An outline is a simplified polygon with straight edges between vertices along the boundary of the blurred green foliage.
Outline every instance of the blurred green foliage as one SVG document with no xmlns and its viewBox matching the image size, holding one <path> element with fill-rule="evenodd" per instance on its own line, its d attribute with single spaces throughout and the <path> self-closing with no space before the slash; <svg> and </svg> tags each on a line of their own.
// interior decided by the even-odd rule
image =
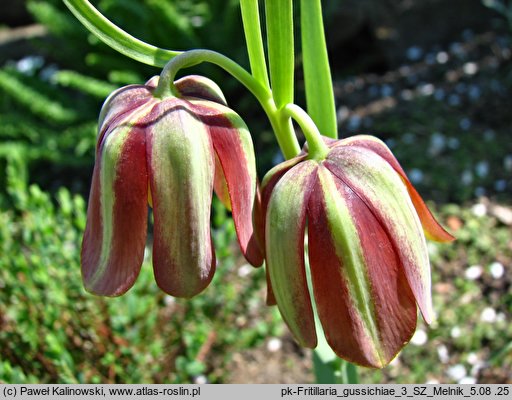
<svg viewBox="0 0 512 400">
<path fill-rule="evenodd" d="M 79 252 L 85 221 L 85 200 L 79 195 L 73 195 L 65 188 L 59 189 L 54 198 L 35 185 L 27 185 L 22 147 L 12 147 L 8 159 L 6 186 L 11 207 L 0 209 L 0 371 L 0 382 L 19 383 L 57 382 L 64 383 L 139 383 L 148 382 L 165 383 L 192 382 L 200 374 L 213 383 L 222 381 L 231 356 L 237 351 L 262 344 L 266 337 L 280 333 L 281 323 L 272 313 L 266 312 L 263 304 L 265 275 L 262 269 L 251 269 L 249 275 L 242 280 L 236 272 L 240 262 L 237 256 L 234 227 L 220 203 L 215 201 L 213 221 L 215 228 L 213 236 L 218 258 L 218 270 L 210 287 L 203 293 L 192 300 L 179 300 L 166 295 L 157 288 L 151 271 L 150 250 L 135 286 L 123 297 L 110 299 L 93 296 L 84 291 L 80 275 Z"/>
</svg>

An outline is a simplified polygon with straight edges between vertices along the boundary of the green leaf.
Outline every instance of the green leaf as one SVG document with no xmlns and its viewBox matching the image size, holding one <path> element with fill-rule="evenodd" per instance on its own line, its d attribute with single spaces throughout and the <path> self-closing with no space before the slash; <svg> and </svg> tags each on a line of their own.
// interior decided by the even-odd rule
<svg viewBox="0 0 512 400">
<path fill-rule="evenodd" d="M 265 3 L 267 32 L 268 52 L 272 92 L 277 108 L 280 109 L 289 103 L 293 103 L 294 95 L 294 45 L 293 22 L 293 5 L 292 0 L 266 0 Z"/>
<path fill-rule="evenodd" d="M 328 58 L 323 25 L 321 4 L 321 0 L 301 0 L 301 23 L 302 53 L 307 106 L 307 111 L 323 135 L 333 138 L 337 138 L 337 123 L 331 75 Z"/>
<path fill-rule="evenodd" d="M 269 86 L 268 75 L 264 51 L 261 34 L 260 17 L 259 15 L 258 0 L 240 0 L 244 30 L 252 73 L 257 80 L 263 85 L 268 88 Z"/>
<path fill-rule="evenodd" d="M 169 60 L 181 53 L 176 51 L 161 49 L 144 42 L 132 36 L 114 24 L 105 17 L 86 0 L 63 0 L 65 4 L 82 24 L 90 31 L 109 46 L 121 53 L 142 63 L 150 65 L 163 67 Z"/>
</svg>

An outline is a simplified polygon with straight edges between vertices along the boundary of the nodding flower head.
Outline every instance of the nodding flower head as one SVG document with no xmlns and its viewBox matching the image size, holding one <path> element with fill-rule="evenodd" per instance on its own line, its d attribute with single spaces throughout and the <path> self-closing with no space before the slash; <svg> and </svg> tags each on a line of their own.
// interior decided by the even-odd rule
<svg viewBox="0 0 512 400">
<path fill-rule="evenodd" d="M 215 255 L 210 235 L 210 212 L 213 189 L 232 212 L 239 243 L 243 253 L 253 265 L 262 264 L 262 256 L 253 234 L 252 213 L 257 188 L 254 152 L 250 135 L 245 124 L 237 114 L 227 107 L 223 94 L 215 83 L 204 77 L 189 76 L 174 82 L 178 95 L 161 98 L 154 96 L 159 77 L 154 77 L 144 85 L 131 85 L 120 89 L 111 94 L 104 104 L 100 115 L 95 162 L 81 257 L 82 271 L 85 287 L 93 293 L 111 296 L 123 294 L 135 283 L 143 261 L 147 233 L 148 203 L 152 206 L 154 221 L 153 248 L 153 264 L 156 281 L 161 289 L 174 296 L 191 297 L 203 290 L 212 279 L 215 268 Z"/>
<path fill-rule="evenodd" d="M 312 301 L 314 301 L 328 343 L 338 356 L 363 366 L 382 367 L 389 363 L 409 340 L 415 331 L 418 306 L 427 324 L 433 320 L 430 268 L 425 236 L 438 241 L 450 241 L 454 238 L 438 224 L 390 151 L 383 142 L 372 136 L 357 136 L 341 140 L 324 139 L 330 150 L 322 161 L 308 158 L 307 148 L 298 156 L 273 168 L 263 180 L 261 214 L 258 235 L 265 248 L 269 288 L 269 303 L 276 302 L 283 317 L 298 342 L 307 347 L 315 347 L 317 343 Z M 304 257 L 305 231 L 307 230 L 309 261 L 313 294 L 309 291 Z"/>
</svg>

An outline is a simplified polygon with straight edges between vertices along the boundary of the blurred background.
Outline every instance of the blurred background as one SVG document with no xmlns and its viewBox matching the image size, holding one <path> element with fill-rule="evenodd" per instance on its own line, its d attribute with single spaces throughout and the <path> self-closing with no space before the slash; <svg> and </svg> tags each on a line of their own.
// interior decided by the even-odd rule
<svg viewBox="0 0 512 400">
<path fill-rule="evenodd" d="M 2 0 L 0 7 L 0 383 L 181 383 L 313 383 L 311 352 L 297 347 L 275 308 L 265 306 L 265 271 L 250 267 L 240 255 L 229 215 L 216 200 L 213 205 L 212 224 L 219 265 L 213 282 L 205 292 L 190 301 L 175 299 L 160 292 L 153 281 L 150 238 L 141 275 L 132 289 L 120 299 L 99 298 L 84 292 L 80 276 L 79 255 L 94 155 L 97 116 L 105 96 L 122 85 L 143 82 L 160 71 L 135 62 L 109 49 L 84 29 L 59 0 Z M 448 246 L 429 243 L 437 321 L 427 328 L 420 319 L 414 339 L 390 365 L 382 370 L 359 369 L 362 383 L 512 383 L 512 2 L 504 0 L 324 0 L 324 16 L 337 105 L 340 137 L 369 132 L 385 140 L 433 211 L 458 239 Z M 158 46 L 180 50 L 201 47 L 222 52 L 248 67 L 238 0 L 99 0 L 93 1 L 110 19 L 138 38 Z M 236 81 L 217 68 L 204 66 L 186 71 L 205 74 L 220 83 L 229 103 L 247 122 L 255 142 L 260 177 L 281 158 L 268 123 L 257 103 Z M 298 45 L 296 102 L 304 105 Z"/>
</svg>

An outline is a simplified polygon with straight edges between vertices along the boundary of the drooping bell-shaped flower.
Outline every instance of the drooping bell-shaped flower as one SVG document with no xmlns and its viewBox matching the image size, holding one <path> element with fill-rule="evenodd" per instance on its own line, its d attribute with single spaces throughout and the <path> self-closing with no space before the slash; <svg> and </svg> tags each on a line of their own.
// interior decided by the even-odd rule
<svg viewBox="0 0 512 400">
<path fill-rule="evenodd" d="M 341 140 L 324 139 L 329 149 L 323 160 L 310 159 L 306 149 L 298 156 L 275 167 L 267 174 L 262 183 L 262 214 L 265 228 L 259 234 L 264 240 L 269 281 L 269 302 L 275 301 L 285 321 L 299 343 L 307 347 L 316 347 L 317 341 L 311 295 L 308 288 L 304 257 L 305 230 L 308 235 L 309 261 L 314 300 L 327 341 L 338 356 L 362 366 L 382 367 L 390 362 L 415 332 L 418 306 L 427 324 L 433 319 L 430 268 L 425 236 L 436 241 L 450 241 L 454 238 L 438 224 L 410 182 L 389 149 L 377 138 L 369 136 L 357 136 Z"/>
<path fill-rule="evenodd" d="M 139 273 L 143 259 L 147 232 L 148 200 L 153 209 L 154 223 L 153 248 L 153 264 L 156 281 L 160 288 L 173 296 L 190 297 L 202 291 L 212 279 L 215 268 L 215 255 L 210 235 L 210 212 L 213 187 L 223 202 L 231 209 L 241 250 L 252 264 L 259 265 L 262 261 L 261 253 L 253 237 L 252 212 L 256 194 L 256 168 L 251 137 L 244 122 L 237 114 L 227 107 L 223 94 L 215 83 L 204 77 L 189 76 L 174 82 L 179 95 L 162 98 L 154 96 L 159 77 L 154 77 L 144 85 L 132 85 L 122 88 L 111 94 L 104 104 L 100 115 L 95 164 L 88 208 L 87 223 L 82 246 L 82 275 L 86 289 L 96 294 L 115 296 L 126 292 L 134 283 Z"/>
</svg>

